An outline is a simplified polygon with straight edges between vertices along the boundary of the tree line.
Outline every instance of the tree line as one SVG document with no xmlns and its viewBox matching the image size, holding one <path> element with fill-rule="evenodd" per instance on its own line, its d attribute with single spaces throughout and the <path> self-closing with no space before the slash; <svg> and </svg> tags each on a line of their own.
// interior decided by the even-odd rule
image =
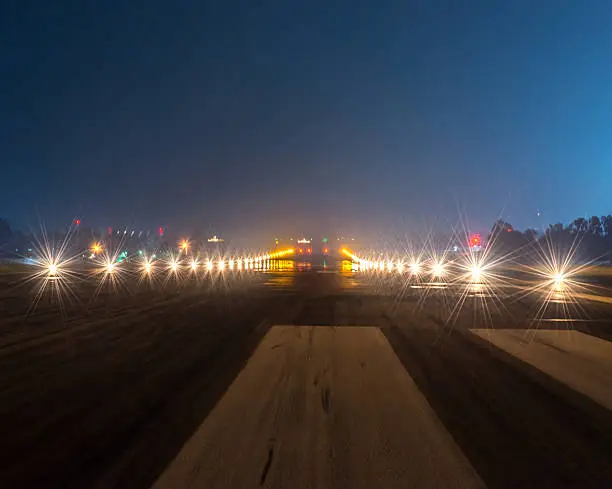
<svg viewBox="0 0 612 489">
<path fill-rule="evenodd" d="M 560 223 L 550 224 L 543 233 L 531 228 L 521 231 L 517 230 L 509 223 L 503 220 L 497 220 L 493 225 L 488 237 L 489 245 L 492 250 L 501 253 L 517 253 L 524 252 L 525 256 L 541 252 L 553 251 L 561 256 L 570 252 L 575 253 L 575 258 L 585 260 L 608 260 L 612 258 L 612 214 L 601 216 L 593 216 L 587 219 L 582 217 L 576 218 L 567 225 Z"/>
</svg>

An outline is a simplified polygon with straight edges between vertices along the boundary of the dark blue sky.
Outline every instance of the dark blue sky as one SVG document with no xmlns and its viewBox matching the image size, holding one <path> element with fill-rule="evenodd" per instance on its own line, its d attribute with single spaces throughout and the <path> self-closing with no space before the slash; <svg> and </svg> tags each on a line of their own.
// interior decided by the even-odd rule
<svg viewBox="0 0 612 489">
<path fill-rule="evenodd" d="M 518 227 L 540 225 L 535 213 L 540 209 L 545 223 L 612 211 L 612 53 L 612 5 L 606 1 L 443 2 L 429 1 L 212 1 L 7 1 L 0 8 L 0 147 L 2 160 L 0 214 L 19 226 L 36 220 L 37 211 L 43 220 L 69 219 L 76 214 L 93 227 L 132 222 L 139 226 L 207 226 L 224 231 L 256 227 L 279 233 L 306 228 L 378 229 L 405 224 L 456 220 L 457 208 L 464 209 L 475 227 L 486 228 L 501 213 Z"/>
</svg>

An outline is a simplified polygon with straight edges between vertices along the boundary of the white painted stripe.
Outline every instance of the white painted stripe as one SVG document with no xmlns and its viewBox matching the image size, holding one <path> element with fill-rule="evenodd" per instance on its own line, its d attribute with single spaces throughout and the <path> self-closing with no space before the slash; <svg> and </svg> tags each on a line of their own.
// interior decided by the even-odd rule
<svg viewBox="0 0 612 489">
<path fill-rule="evenodd" d="M 470 331 L 525 362 L 526 362 L 606 407 L 612 410 L 612 343 L 577 331 L 563 330 L 479 329 Z"/>
<path fill-rule="evenodd" d="M 436 416 L 378 328 L 366 327 L 346 327 L 278 326 L 271 329 L 231 387 L 153 487 L 157 488 L 332 488 L 434 488 L 449 487 L 460 488 L 483 487 L 483 483 Z"/>
</svg>

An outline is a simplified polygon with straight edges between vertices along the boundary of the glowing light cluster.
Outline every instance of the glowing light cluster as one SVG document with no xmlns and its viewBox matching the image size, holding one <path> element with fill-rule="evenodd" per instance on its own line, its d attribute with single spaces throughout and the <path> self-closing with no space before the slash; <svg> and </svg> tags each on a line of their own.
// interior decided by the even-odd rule
<svg viewBox="0 0 612 489">
<path fill-rule="evenodd" d="M 287 249 L 285 250 L 277 251 L 266 256 L 270 259 L 277 259 L 289 256 L 293 254 L 294 253 L 294 249 Z"/>
<path fill-rule="evenodd" d="M 402 259 L 394 260 L 368 259 L 362 258 L 344 247 L 340 252 L 357 265 L 356 269 L 366 271 L 371 270 L 383 272 L 403 274 L 408 267 L 411 276 L 419 276 L 423 271 L 423 264 L 417 259 L 406 260 Z M 439 278 L 447 274 L 447 264 L 442 259 L 434 259 L 430 264 L 428 271 L 432 277 Z M 410 264 L 406 267 L 406 263 Z"/>
</svg>

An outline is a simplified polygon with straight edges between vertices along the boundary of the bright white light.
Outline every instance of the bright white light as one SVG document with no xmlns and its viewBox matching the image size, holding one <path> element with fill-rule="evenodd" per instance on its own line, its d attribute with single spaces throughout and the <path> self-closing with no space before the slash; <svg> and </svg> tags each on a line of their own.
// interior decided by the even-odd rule
<svg viewBox="0 0 612 489">
<path fill-rule="evenodd" d="M 410 266 L 410 270 L 412 274 L 417 275 L 420 273 L 421 266 L 420 265 L 418 262 L 413 262 Z"/>
<path fill-rule="evenodd" d="M 223 270 L 225 268 L 225 264 L 224 260 L 220 260 L 218 263 L 218 266 L 220 270 Z"/>
<path fill-rule="evenodd" d="M 380 261 L 378 265 L 379 270 L 383 271 L 385 267 L 385 263 L 382 261 Z"/>
<path fill-rule="evenodd" d="M 443 275 L 445 271 L 443 263 L 437 262 L 432 266 L 432 273 L 435 277 L 439 277 Z"/>
<path fill-rule="evenodd" d="M 387 264 L 387 268 L 389 272 L 393 270 L 393 264 L 390 260 Z"/>
<path fill-rule="evenodd" d="M 402 273 L 404 268 L 404 265 L 400 262 L 398 262 L 397 265 L 397 269 L 398 273 Z"/>
<path fill-rule="evenodd" d="M 198 266 L 198 262 L 196 260 L 192 260 L 191 263 L 191 269 L 194 271 L 196 271 Z"/>
<path fill-rule="evenodd" d="M 151 263 L 147 262 L 144 266 L 144 269 L 147 274 L 150 274 L 152 270 L 152 266 Z"/>
<path fill-rule="evenodd" d="M 108 263 L 106 266 L 106 272 L 110 274 L 111 273 L 113 273 L 115 269 L 115 265 L 112 263 Z"/>
<path fill-rule="evenodd" d="M 475 265 L 470 268 L 470 273 L 471 279 L 473 282 L 477 282 L 481 280 L 482 274 L 482 269 L 479 265 Z"/>
<path fill-rule="evenodd" d="M 57 274 L 58 268 L 57 270 L 57 265 L 53 263 L 50 263 L 48 267 L 48 275 L 50 276 L 54 276 Z"/>
<path fill-rule="evenodd" d="M 232 259 L 230 259 L 228 263 L 228 265 L 230 269 L 234 267 L 234 260 Z"/>
<path fill-rule="evenodd" d="M 561 286 L 563 283 L 565 279 L 564 274 L 562 273 L 556 273 L 553 278 L 555 286 Z"/>
<path fill-rule="evenodd" d="M 212 260 L 208 260 L 207 263 L 207 268 L 208 270 L 212 270 L 214 265 L 213 264 Z"/>
<path fill-rule="evenodd" d="M 178 262 L 174 260 L 170 263 L 170 267 L 173 272 L 176 272 L 178 269 Z"/>
</svg>

